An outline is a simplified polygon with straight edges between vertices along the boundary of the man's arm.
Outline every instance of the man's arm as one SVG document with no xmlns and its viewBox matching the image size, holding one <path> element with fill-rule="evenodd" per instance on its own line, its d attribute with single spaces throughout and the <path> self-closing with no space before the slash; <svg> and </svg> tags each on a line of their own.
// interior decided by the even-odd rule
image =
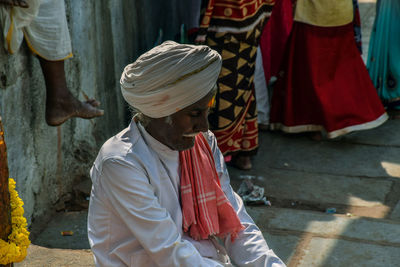
<svg viewBox="0 0 400 267">
<path fill-rule="evenodd" d="M 121 160 L 110 159 L 103 163 L 101 176 L 99 180 L 101 187 L 112 206 L 134 236 L 146 251 L 151 259 L 159 266 L 222 266 L 211 260 L 202 257 L 196 249 L 190 242 L 183 240 L 175 224 L 167 210 L 160 205 L 153 188 L 145 174 L 138 168 L 128 163 Z"/>
<path fill-rule="evenodd" d="M 209 142 L 213 153 L 217 171 L 219 176 L 222 189 L 238 215 L 241 222 L 245 228 L 237 237 L 234 242 L 231 242 L 231 238 L 228 236 L 224 241 L 228 253 L 233 262 L 238 266 L 267 267 L 282 267 L 286 266 L 275 254 L 268 246 L 261 232 L 252 219 L 247 213 L 242 200 L 233 190 L 230 184 L 230 179 L 223 156 L 217 145 L 216 139 L 213 134 L 209 132 L 207 139 Z"/>
<path fill-rule="evenodd" d="M 240 233 L 233 243 L 230 237 L 225 238 L 225 246 L 233 262 L 240 266 L 267 267 L 282 267 L 286 266 L 276 254 L 269 248 L 265 239 L 264 238 L 262 233 L 251 218 L 246 211 L 242 199 L 233 190 L 229 184 L 227 184 L 221 180 L 221 185 L 227 197 L 236 211 L 241 222 L 246 228 Z"/>
</svg>

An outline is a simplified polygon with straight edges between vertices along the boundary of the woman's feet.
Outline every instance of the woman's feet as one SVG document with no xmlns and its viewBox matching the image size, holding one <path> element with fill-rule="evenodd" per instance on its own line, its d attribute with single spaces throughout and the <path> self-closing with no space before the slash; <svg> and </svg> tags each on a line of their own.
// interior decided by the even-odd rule
<svg viewBox="0 0 400 267">
<path fill-rule="evenodd" d="M 323 138 L 321 132 L 310 132 L 309 135 L 310 138 L 315 141 L 321 141 Z"/>
<path fill-rule="evenodd" d="M 387 112 L 391 120 L 392 119 L 400 119 L 400 110 L 388 110 Z"/>
<path fill-rule="evenodd" d="M 261 131 L 265 131 L 263 132 L 269 131 L 269 125 L 267 124 L 262 123 L 258 123 L 258 129 Z"/>
<path fill-rule="evenodd" d="M 234 156 L 232 156 L 231 162 L 233 166 L 241 170 L 249 170 L 253 167 L 252 166 L 251 160 L 249 156 L 246 156 L 238 154 Z"/>
</svg>

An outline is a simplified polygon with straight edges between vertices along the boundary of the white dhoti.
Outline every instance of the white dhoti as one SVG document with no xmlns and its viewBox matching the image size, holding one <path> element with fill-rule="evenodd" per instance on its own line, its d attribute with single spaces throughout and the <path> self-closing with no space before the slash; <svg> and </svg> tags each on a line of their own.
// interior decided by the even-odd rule
<svg viewBox="0 0 400 267">
<path fill-rule="evenodd" d="M 4 39 L 6 50 L 12 54 L 17 52 L 24 38 L 33 53 L 47 60 L 54 61 L 63 60 L 72 56 L 71 42 L 66 18 L 64 1 L 58 0 L 30 0 L 28 8 L 0 6 L 0 21 L 3 28 Z"/>
</svg>

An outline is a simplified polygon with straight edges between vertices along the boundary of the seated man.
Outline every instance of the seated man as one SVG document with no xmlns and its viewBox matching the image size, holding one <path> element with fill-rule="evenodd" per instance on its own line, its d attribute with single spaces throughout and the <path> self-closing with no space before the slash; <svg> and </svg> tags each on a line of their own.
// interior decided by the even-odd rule
<svg viewBox="0 0 400 267">
<path fill-rule="evenodd" d="M 207 113 L 214 100 L 216 83 L 221 67 L 221 57 L 217 52 L 206 46 L 185 45 L 167 41 L 142 55 L 132 64 L 126 66 L 121 78 L 121 90 L 126 101 L 138 111 L 127 128 L 107 141 L 101 149 L 91 170 L 92 185 L 88 219 L 88 236 L 97 266 L 234 266 L 286 266 L 268 246 L 261 232 L 246 212 L 242 200 L 232 189 L 223 156 L 219 150 L 214 136 L 208 129 Z"/>
</svg>

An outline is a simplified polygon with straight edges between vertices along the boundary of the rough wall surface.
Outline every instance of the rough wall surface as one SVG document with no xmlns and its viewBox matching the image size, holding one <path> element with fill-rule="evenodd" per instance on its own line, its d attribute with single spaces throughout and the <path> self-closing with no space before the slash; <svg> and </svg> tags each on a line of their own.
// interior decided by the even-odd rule
<svg viewBox="0 0 400 267">
<path fill-rule="evenodd" d="M 190 1 L 180 0 L 66 0 L 66 10 L 73 49 L 74 57 L 65 61 L 65 69 L 68 85 L 72 93 L 80 99 L 84 100 L 83 93 L 100 101 L 105 113 L 103 117 L 91 120 L 73 119 L 58 127 L 49 127 L 45 122 L 45 85 L 38 59 L 31 54 L 25 43 L 15 55 L 8 55 L 2 45 L 5 40 L 1 39 L 0 56 L 0 110 L 5 130 L 5 138 L 8 149 L 10 176 L 16 178 L 18 191 L 25 203 L 25 214 L 29 222 L 53 211 L 57 202 L 70 191 L 74 184 L 89 178 L 89 170 L 98 150 L 104 141 L 125 127 L 129 118 L 129 113 L 120 93 L 119 78 L 125 65 L 134 61 L 136 57 L 153 46 L 159 34 L 159 29 L 163 30 L 164 40 L 173 38 L 179 31 L 179 27 L 184 21 Z"/>
</svg>

